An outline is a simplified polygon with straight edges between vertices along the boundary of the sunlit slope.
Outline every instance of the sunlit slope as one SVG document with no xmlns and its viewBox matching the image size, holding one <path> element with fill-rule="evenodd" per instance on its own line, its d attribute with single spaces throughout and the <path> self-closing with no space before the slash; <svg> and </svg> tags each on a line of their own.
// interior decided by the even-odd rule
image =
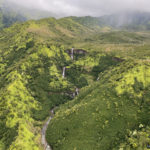
<svg viewBox="0 0 150 150">
<path fill-rule="evenodd" d="M 92 85 L 82 90 L 79 95 L 76 99 L 60 107 L 60 109 L 56 112 L 55 116 L 49 126 L 47 133 L 47 138 L 48 142 L 52 145 L 54 150 L 75 150 L 73 149 L 82 150 L 90 150 L 92 149 L 97 150 L 101 149 L 104 150 L 112 149 L 118 145 L 124 140 L 128 130 L 132 129 L 136 129 L 141 124 L 147 125 L 149 121 L 148 117 L 149 115 L 149 110 L 148 106 L 150 97 L 149 95 L 150 75 L 149 77 L 150 69 L 150 65 L 142 63 L 137 63 L 130 61 L 128 62 L 123 62 L 121 66 L 119 66 L 100 75 L 100 80 Z"/>
</svg>

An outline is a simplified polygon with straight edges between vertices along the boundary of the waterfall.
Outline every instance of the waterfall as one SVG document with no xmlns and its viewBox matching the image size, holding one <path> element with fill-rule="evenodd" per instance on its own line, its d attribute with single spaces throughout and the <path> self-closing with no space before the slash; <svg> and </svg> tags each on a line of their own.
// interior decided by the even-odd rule
<svg viewBox="0 0 150 150">
<path fill-rule="evenodd" d="M 100 78 L 99 76 L 97 79 L 97 82 Z"/>
<path fill-rule="evenodd" d="M 66 67 L 63 67 L 63 70 L 62 77 L 65 78 L 65 75 Z"/>
<path fill-rule="evenodd" d="M 71 51 L 71 58 L 73 61 L 74 57 L 74 48 L 72 48 Z"/>
<path fill-rule="evenodd" d="M 73 93 L 73 98 L 75 98 L 76 94 L 77 93 Z"/>
<path fill-rule="evenodd" d="M 78 96 L 79 92 L 79 89 L 77 87 L 76 89 L 76 93 Z"/>
</svg>

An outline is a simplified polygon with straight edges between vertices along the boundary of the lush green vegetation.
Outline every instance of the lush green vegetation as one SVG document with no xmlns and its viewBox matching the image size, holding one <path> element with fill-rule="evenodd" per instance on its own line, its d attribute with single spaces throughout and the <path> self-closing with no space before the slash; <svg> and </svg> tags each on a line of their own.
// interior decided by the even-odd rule
<svg viewBox="0 0 150 150">
<path fill-rule="evenodd" d="M 40 141 L 41 135 L 41 128 L 44 122 L 49 115 L 51 109 L 57 106 L 56 113 L 49 126 L 47 133 L 47 140 L 54 150 L 82 150 L 101 149 L 105 150 L 114 149 L 136 149 L 141 146 L 141 148 L 146 148 L 147 144 L 150 144 L 147 136 L 149 133 L 149 101 L 150 67 L 149 63 L 150 51 L 150 44 L 149 46 L 150 36 L 149 31 L 143 32 L 116 31 L 99 23 L 96 18 L 88 17 L 83 18 L 71 17 L 59 19 L 52 18 L 35 21 L 30 21 L 20 24 L 18 23 L 0 31 L 0 126 L 0 149 L 4 150 L 6 149 L 10 150 L 15 149 L 34 150 L 43 149 Z M 73 61 L 65 50 L 72 48 L 72 47 L 84 49 L 87 53 L 85 55 L 75 54 Z M 76 98 L 72 100 L 72 93 L 74 93 L 76 88 L 79 88 L 80 93 Z M 65 78 L 62 77 L 63 67 L 66 67 Z"/>
<path fill-rule="evenodd" d="M 103 149 L 105 150 L 114 148 L 120 143 L 124 140 L 128 130 L 135 129 L 141 124 L 149 125 L 148 115 L 149 117 L 149 106 L 148 108 L 149 100 L 149 85 L 150 81 L 149 74 L 150 69 L 149 64 L 143 64 L 129 61 L 123 63 L 115 68 L 104 72 L 100 74 L 100 80 L 94 84 L 89 86 L 82 90 L 79 96 L 74 100 L 66 104 L 61 106 L 59 110 L 56 113 L 54 118 L 50 124 L 47 133 L 47 138 L 53 147 L 54 150 L 61 149 L 68 149 L 72 150 L 77 149 L 84 149 L 88 150 L 95 149 Z"/>
<path fill-rule="evenodd" d="M 5 29 L 0 32 L 1 41 L 0 42 L 1 47 L 0 52 L 1 57 L 0 64 L 0 95 L 1 93 L 0 102 L 1 111 L 0 109 L 1 126 L 0 133 L 0 148 L 3 149 L 41 149 L 40 138 L 40 130 L 42 126 L 42 122 L 48 117 L 50 109 L 72 99 L 69 95 L 74 92 L 76 87 L 80 88 L 88 84 L 88 78 L 91 82 L 92 75 L 90 75 L 84 70 L 84 66 L 75 63 L 83 58 L 82 57 L 78 58 L 76 55 L 76 61 L 72 61 L 69 55 L 65 51 L 65 47 L 60 45 L 62 41 L 67 41 L 71 35 L 74 40 L 81 30 L 82 30 L 85 35 L 90 29 L 85 28 L 77 23 L 74 22 L 69 19 L 67 20 L 64 19 L 58 20 L 52 18 L 46 20 L 36 21 L 32 21 L 22 24 L 16 24 L 9 28 Z M 70 68 L 68 74 L 71 78 L 62 78 L 62 70 L 64 66 L 68 66 Z M 74 71 L 77 66 L 78 72 L 79 80 L 73 81 L 71 77 L 75 76 Z M 66 33 L 63 40 L 61 37 Z M 87 74 L 87 78 L 83 76 Z M 69 26 L 70 22 L 71 29 Z M 56 43 L 57 39 L 59 42 Z"/>
</svg>

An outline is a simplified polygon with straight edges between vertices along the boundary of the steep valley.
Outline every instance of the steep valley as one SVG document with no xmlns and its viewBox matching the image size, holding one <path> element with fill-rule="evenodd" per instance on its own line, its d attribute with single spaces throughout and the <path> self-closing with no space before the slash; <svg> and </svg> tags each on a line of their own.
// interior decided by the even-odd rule
<svg viewBox="0 0 150 150">
<path fill-rule="evenodd" d="M 45 149 L 41 142 L 42 134 L 42 129 L 50 115 L 50 110 L 55 108 L 53 117 L 50 122 L 46 131 L 46 140 L 53 150 L 146 150 L 150 145 L 150 139 L 149 118 L 150 112 L 149 108 L 150 100 L 150 31 L 135 31 L 114 29 L 97 23 L 96 19 L 91 17 L 67 17 L 62 19 L 49 18 L 36 21 L 32 20 L 22 23 L 17 23 L 8 28 L 0 30 L 0 150 L 40 150 Z"/>
</svg>

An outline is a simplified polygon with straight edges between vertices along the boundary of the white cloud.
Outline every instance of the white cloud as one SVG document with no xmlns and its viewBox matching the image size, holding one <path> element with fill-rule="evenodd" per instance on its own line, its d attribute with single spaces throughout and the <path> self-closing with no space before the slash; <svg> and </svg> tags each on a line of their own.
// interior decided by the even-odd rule
<svg viewBox="0 0 150 150">
<path fill-rule="evenodd" d="M 128 10 L 135 10 L 146 11 L 150 11 L 150 0 L 8 0 L 8 1 L 17 3 L 18 4 L 26 7 L 35 8 L 52 12 L 60 16 L 68 16 L 72 15 L 81 16 L 85 15 L 100 16 L 104 14 L 114 13 L 118 11 Z"/>
</svg>

